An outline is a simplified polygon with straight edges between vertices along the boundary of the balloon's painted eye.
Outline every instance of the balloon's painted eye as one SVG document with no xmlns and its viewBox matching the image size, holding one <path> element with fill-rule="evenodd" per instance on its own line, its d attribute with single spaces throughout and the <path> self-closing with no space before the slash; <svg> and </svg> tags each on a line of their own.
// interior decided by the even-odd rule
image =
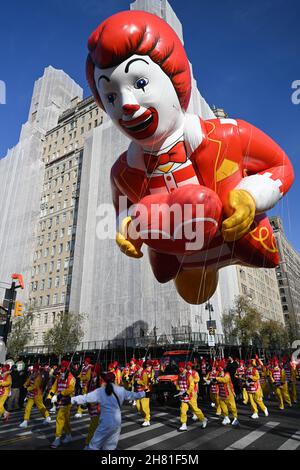
<svg viewBox="0 0 300 470">
<path fill-rule="evenodd" d="M 148 85 L 149 81 L 148 79 L 143 77 L 144 78 L 139 78 L 135 83 L 134 87 L 137 89 L 143 89 L 141 90 L 145 91 L 145 87 Z"/>
<path fill-rule="evenodd" d="M 110 93 L 112 94 L 107 95 L 107 99 L 109 103 L 114 104 L 114 103 L 116 99 L 116 94 L 114 93 Z"/>
</svg>

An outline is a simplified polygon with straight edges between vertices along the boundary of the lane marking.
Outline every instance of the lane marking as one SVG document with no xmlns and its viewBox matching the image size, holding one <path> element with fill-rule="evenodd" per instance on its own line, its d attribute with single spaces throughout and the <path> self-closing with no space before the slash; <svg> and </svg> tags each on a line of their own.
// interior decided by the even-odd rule
<svg viewBox="0 0 300 470">
<path fill-rule="evenodd" d="M 224 449 L 227 450 L 240 450 L 244 449 L 251 444 L 257 440 L 271 430 L 280 424 L 279 422 L 274 422 L 270 421 L 256 430 L 251 432 L 244 437 L 239 440 L 238 440 L 226 448 Z"/>
<path fill-rule="evenodd" d="M 299 430 L 294 434 L 283 444 L 277 449 L 279 450 L 296 450 L 300 445 L 300 430 Z"/>
<path fill-rule="evenodd" d="M 233 430 L 232 429 L 231 427 L 225 427 L 225 426 L 221 428 L 215 429 L 211 432 L 207 433 L 202 436 L 187 442 L 177 448 L 177 450 L 197 450 L 198 446 L 203 445 L 201 444 L 206 443 L 217 438 L 222 435 L 222 436 L 226 433 Z"/>
</svg>

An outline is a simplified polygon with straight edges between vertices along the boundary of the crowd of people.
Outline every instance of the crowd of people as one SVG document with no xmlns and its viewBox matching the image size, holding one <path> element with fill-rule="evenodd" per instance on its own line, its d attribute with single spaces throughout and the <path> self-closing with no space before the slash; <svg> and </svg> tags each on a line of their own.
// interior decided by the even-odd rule
<svg viewBox="0 0 300 470">
<path fill-rule="evenodd" d="M 151 397 L 156 396 L 158 384 L 168 363 L 157 360 L 132 359 L 122 369 L 117 361 L 111 363 L 103 370 L 98 362 L 94 363 L 87 356 L 81 366 L 63 359 L 60 365 L 42 365 L 36 362 L 26 368 L 24 362 L 20 361 L 14 364 L 8 361 L 0 367 L 0 415 L 6 423 L 12 411 L 25 407 L 23 420 L 19 427 L 26 428 L 29 422 L 32 408 L 34 404 L 43 417 L 43 424 L 48 425 L 55 417 L 56 423 L 55 437 L 50 447 L 55 448 L 72 441 L 70 418 L 72 405 L 76 407 L 75 418 L 80 419 L 87 411 L 90 417 L 90 423 L 85 443 L 85 449 L 94 450 L 116 450 L 121 429 L 121 408 L 124 401 L 129 401 L 143 420 L 142 427 L 151 426 Z M 249 406 L 252 419 L 258 419 L 260 411 L 267 417 L 269 413 L 264 401 L 275 397 L 280 410 L 297 402 L 296 382 L 300 375 L 299 363 L 294 363 L 289 355 L 280 358 L 274 357 L 264 361 L 257 356 L 246 361 L 239 359 L 209 359 L 203 358 L 189 362 L 179 362 L 177 379 L 175 381 L 176 391 L 171 398 L 176 398 L 180 404 L 180 426 L 178 431 L 183 432 L 187 430 L 188 412 L 192 412 L 192 419 L 199 422 L 203 430 L 209 421 L 199 406 L 208 399 L 217 416 L 220 416 L 222 425 L 238 426 L 238 407 L 244 405 Z"/>
</svg>

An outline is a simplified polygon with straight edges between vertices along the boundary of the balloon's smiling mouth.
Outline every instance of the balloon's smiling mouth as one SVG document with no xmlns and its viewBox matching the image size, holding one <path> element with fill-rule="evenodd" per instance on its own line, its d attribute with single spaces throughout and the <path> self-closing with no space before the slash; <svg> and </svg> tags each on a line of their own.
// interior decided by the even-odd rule
<svg viewBox="0 0 300 470">
<path fill-rule="evenodd" d="M 120 119 L 119 123 L 126 132 L 128 134 L 133 137 L 137 139 L 145 139 L 152 136 L 155 132 L 158 126 L 158 114 L 155 108 L 149 108 L 140 116 L 134 119 L 126 121 Z"/>
</svg>

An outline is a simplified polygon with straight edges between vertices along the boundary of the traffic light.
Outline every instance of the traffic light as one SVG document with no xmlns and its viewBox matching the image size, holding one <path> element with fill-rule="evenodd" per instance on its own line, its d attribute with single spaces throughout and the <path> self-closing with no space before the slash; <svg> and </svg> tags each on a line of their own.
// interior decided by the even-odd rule
<svg viewBox="0 0 300 470">
<path fill-rule="evenodd" d="M 11 275 L 11 278 L 14 280 L 18 280 L 19 284 L 20 285 L 16 287 L 21 287 L 19 288 L 24 289 L 24 285 L 23 276 L 21 274 L 15 273 Z"/>
<path fill-rule="evenodd" d="M 22 311 L 23 305 L 20 301 L 16 301 L 15 304 L 14 316 L 16 317 L 20 316 L 24 316 L 23 315 Z"/>
</svg>

